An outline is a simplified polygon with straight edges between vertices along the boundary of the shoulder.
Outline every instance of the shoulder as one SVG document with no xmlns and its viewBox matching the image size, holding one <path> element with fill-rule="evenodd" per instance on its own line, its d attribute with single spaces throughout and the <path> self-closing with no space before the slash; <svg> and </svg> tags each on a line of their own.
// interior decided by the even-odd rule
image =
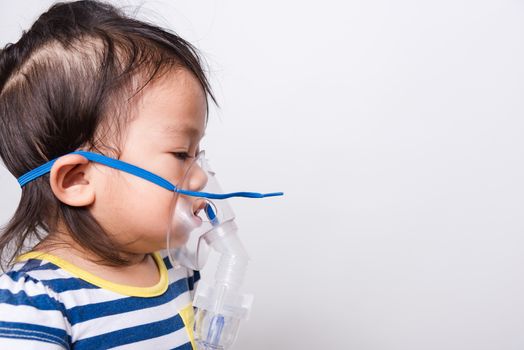
<svg viewBox="0 0 524 350">
<path fill-rule="evenodd" d="M 17 264 L 0 276 L 0 349 L 14 339 L 35 342 L 41 342 L 67 348 L 69 342 L 68 327 L 64 314 L 66 310 L 58 297 L 57 293 L 45 285 L 45 280 L 56 275 L 56 268 L 39 260 L 31 259 Z"/>
<path fill-rule="evenodd" d="M 55 265 L 36 259 L 29 259 L 29 260 L 17 263 L 9 270 L 0 275 L 0 288 L 3 297 L 9 297 L 26 295 L 31 296 L 35 296 L 43 294 L 47 294 L 52 298 L 57 298 L 57 293 L 47 286 L 47 281 L 54 280 L 59 277 L 59 268 Z M 5 300 L 1 297 L 0 302 Z"/>
</svg>

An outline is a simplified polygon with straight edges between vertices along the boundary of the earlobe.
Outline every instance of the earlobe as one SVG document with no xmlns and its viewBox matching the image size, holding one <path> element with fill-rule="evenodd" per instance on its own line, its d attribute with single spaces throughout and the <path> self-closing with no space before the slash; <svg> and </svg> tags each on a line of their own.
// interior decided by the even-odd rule
<svg viewBox="0 0 524 350">
<path fill-rule="evenodd" d="M 78 207 L 87 206 L 93 203 L 95 199 L 95 191 L 94 184 L 90 181 L 89 172 L 89 160 L 82 156 L 77 154 L 70 154 L 58 158 L 53 165 L 50 172 L 50 185 L 55 196 L 62 202 L 69 205 Z"/>
</svg>

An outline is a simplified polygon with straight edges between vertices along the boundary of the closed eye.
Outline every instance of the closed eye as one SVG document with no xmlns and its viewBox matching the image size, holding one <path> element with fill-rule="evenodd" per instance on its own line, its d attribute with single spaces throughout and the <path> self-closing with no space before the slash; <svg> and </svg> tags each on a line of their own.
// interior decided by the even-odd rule
<svg viewBox="0 0 524 350">
<path fill-rule="evenodd" d="M 173 155 L 174 153 L 175 158 L 176 158 L 180 160 L 186 160 L 192 157 L 186 152 L 172 152 Z"/>
</svg>

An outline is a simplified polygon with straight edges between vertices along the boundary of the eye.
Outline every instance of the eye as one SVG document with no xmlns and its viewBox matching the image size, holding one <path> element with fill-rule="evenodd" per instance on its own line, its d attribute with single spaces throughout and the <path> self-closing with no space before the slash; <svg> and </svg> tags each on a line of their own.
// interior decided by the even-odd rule
<svg viewBox="0 0 524 350">
<path fill-rule="evenodd" d="M 192 157 L 186 152 L 172 152 L 172 153 L 175 157 L 176 158 L 180 160 L 186 160 Z"/>
</svg>

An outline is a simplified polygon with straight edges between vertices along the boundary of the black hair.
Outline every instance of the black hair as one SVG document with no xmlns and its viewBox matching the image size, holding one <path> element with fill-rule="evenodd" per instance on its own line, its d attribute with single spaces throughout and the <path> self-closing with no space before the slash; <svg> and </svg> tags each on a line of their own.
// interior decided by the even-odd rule
<svg viewBox="0 0 524 350">
<path fill-rule="evenodd" d="M 29 30 L 24 32 L 18 42 L 7 44 L 0 52 L 0 156 L 9 172 L 17 178 L 40 165 L 80 148 L 118 157 L 119 149 L 107 141 L 119 136 L 130 99 L 152 80 L 174 69 L 186 69 L 197 78 L 206 94 L 216 103 L 204 71 L 201 59 L 192 45 L 172 32 L 128 16 L 120 10 L 105 2 L 85 0 L 81 1 L 57 3 L 39 17 Z M 86 207 L 74 207 L 63 203 L 54 196 L 49 181 L 49 175 L 45 175 L 24 186 L 18 207 L 12 218 L 0 231 L 0 266 L 4 269 L 33 242 L 38 242 L 57 230 L 60 222 L 76 242 L 99 257 L 101 262 L 111 265 L 126 265 L 130 262 L 119 254 L 119 249 Z"/>
</svg>

